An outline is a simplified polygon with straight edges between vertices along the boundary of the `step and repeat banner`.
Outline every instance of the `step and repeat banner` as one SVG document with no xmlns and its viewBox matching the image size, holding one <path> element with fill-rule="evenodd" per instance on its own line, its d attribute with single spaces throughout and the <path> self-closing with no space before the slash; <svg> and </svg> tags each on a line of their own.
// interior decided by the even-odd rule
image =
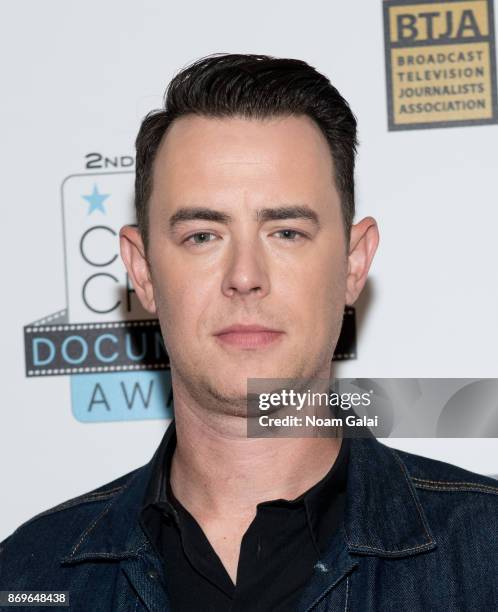
<svg viewBox="0 0 498 612">
<path fill-rule="evenodd" d="M 3 214 L 1 252 L 3 266 L 2 333 L 1 485 L 4 490 L 0 540 L 33 515 L 64 500 L 106 483 L 150 460 L 171 417 L 173 405 L 168 357 L 157 321 L 142 309 L 119 256 L 119 228 L 133 222 L 134 140 L 144 114 L 161 105 L 164 89 L 177 71 L 196 59 L 214 52 L 258 53 L 303 59 L 327 75 L 351 105 L 358 120 L 360 145 L 357 168 L 357 220 L 370 214 L 378 220 L 381 240 L 368 283 L 355 308 L 348 308 L 334 358 L 337 375 L 360 381 L 376 378 L 404 380 L 405 390 L 414 388 L 411 379 L 446 379 L 445 396 L 438 399 L 448 424 L 455 415 L 473 431 L 471 438 L 455 428 L 449 437 L 426 434 L 413 438 L 391 431 L 385 443 L 486 474 L 498 475 L 497 423 L 488 421 L 496 399 L 498 328 L 497 236 L 498 116 L 494 5 L 492 0 L 316 2 L 313 6 L 256 0 L 244 6 L 225 1 L 172 6 L 150 0 L 142 2 L 51 1 L 14 3 L 2 8 L 0 45 L 3 69 L 1 105 Z M 474 383 L 489 378 L 485 399 Z"/>
</svg>

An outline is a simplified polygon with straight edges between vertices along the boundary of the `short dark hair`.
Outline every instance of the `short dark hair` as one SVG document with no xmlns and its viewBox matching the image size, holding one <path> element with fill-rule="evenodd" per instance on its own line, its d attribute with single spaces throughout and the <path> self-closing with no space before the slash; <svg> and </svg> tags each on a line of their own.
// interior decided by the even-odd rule
<svg viewBox="0 0 498 612">
<path fill-rule="evenodd" d="M 306 115 L 313 119 L 322 131 L 329 144 L 335 169 L 335 180 L 341 199 L 345 233 L 348 238 L 355 211 L 354 184 L 354 170 L 357 141 L 356 119 L 347 102 L 325 76 L 302 60 L 272 57 L 267 55 L 215 53 L 197 60 L 176 74 L 168 86 L 164 96 L 164 107 L 147 113 L 142 123 L 136 139 L 136 157 L 135 202 L 137 221 L 147 252 L 148 238 L 148 203 L 152 190 L 152 170 L 155 157 L 164 134 L 175 119 L 190 114 L 216 118 L 238 116 L 263 119 L 277 116 Z"/>
</svg>

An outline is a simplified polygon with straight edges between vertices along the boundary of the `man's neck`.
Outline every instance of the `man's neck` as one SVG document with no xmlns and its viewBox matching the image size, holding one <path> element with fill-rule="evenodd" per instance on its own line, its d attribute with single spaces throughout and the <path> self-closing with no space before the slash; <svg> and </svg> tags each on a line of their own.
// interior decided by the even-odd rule
<svg viewBox="0 0 498 612">
<path fill-rule="evenodd" d="M 258 503 L 275 499 L 294 499 L 310 488 L 327 474 L 337 457 L 341 443 L 341 438 L 320 437 L 316 438 L 247 438 L 245 418 L 227 415 L 217 415 L 213 420 L 190 410 L 179 410 L 175 410 L 175 419 L 177 443 L 171 466 L 171 485 L 177 499 L 197 518 L 202 516 L 207 520 L 218 520 L 228 516 L 253 517 Z"/>
</svg>

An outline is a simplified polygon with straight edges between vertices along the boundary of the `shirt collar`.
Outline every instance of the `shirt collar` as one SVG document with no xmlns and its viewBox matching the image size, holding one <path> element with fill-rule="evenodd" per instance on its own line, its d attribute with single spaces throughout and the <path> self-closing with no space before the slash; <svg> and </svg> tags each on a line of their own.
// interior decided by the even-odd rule
<svg viewBox="0 0 498 612">
<path fill-rule="evenodd" d="M 141 508 L 141 514 L 151 506 L 155 506 L 174 516 L 175 520 L 179 520 L 178 514 L 172 499 L 172 493 L 169 486 L 169 480 L 172 457 L 177 444 L 176 427 L 174 418 L 168 428 L 151 462 L 151 476 L 146 489 Z"/>
</svg>

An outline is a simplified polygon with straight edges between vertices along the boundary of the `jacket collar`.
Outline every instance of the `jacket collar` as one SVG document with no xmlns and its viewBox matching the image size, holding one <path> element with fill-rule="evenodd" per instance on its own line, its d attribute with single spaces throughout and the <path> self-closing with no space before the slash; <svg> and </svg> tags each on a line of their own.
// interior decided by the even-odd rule
<svg viewBox="0 0 498 612">
<path fill-rule="evenodd" d="M 393 557 L 412 555 L 435 548 L 436 544 L 429 527 L 428 522 L 417 493 L 404 464 L 396 451 L 380 442 L 374 437 L 352 439 L 345 514 L 344 521 L 344 537 L 349 552 L 355 553 Z"/>
<path fill-rule="evenodd" d="M 395 558 L 414 554 L 435 548 L 436 543 L 432 535 L 416 491 L 410 479 L 405 466 L 396 451 L 372 438 L 355 438 L 351 440 L 343 537 L 348 552 L 353 553 L 391 557 Z M 136 557 L 141 550 L 150 548 L 150 543 L 140 524 L 140 512 L 152 477 L 154 461 L 166 441 L 173 434 L 173 427 L 168 427 L 154 456 L 150 462 L 132 473 L 125 486 L 100 508 L 99 513 L 71 545 L 61 562 L 67 564 L 93 559 L 114 560 Z M 324 561 L 337 553 L 331 549 L 325 556 Z"/>
<path fill-rule="evenodd" d="M 151 460 L 145 465 L 132 472 L 123 488 L 110 499 L 100 510 L 98 514 L 90 523 L 83 532 L 71 545 L 65 556 L 60 561 L 65 565 L 87 560 L 99 559 L 111 561 L 137 557 L 141 550 L 150 548 L 150 543 L 144 532 L 140 523 L 140 514 L 146 494 L 150 496 L 150 487 L 154 468 L 157 464 L 157 458 L 174 431 L 174 427 L 168 426 L 160 444 Z"/>
</svg>

